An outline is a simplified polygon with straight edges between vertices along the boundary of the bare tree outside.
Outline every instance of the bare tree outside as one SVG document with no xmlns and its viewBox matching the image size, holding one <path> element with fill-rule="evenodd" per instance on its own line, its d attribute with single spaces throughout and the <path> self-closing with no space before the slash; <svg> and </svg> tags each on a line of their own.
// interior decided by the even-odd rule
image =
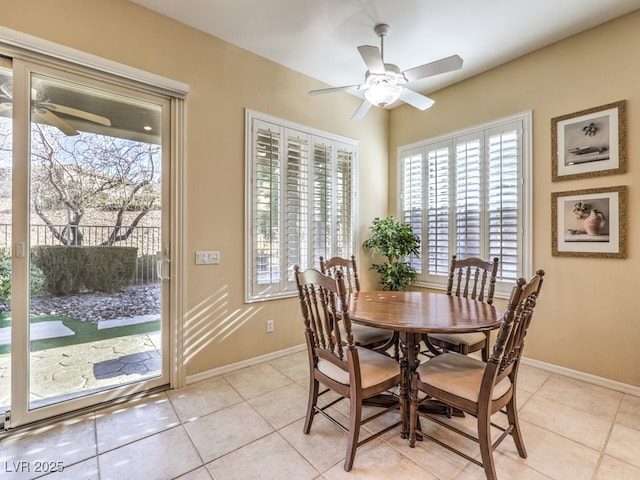
<svg viewBox="0 0 640 480">
<path fill-rule="evenodd" d="M 54 237 L 63 245 L 83 245 L 83 234 L 80 227 L 90 211 L 96 210 L 113 212 L 109 233 L 100 245 L 109 245 L 128 239 L 145 215 L 160 205 L 160 177 L 161 147 L 157 145 L 86 133 L 76 136 L 67 136 L 55 128 L 34 124 L 32 131 L 32 194 L 31 203 L 34 211 L 49 229 Z M 62 212 L 67 215 L 64 223 L 58 218 L 51 218 L 51 212 Z"/>
<path fill-rule="evenodd" d="M 31 176 L 31 246 L 57 245 L 66 246 L 125 246 L 138 248 L 138 256 L 134 266 L 134 284 L 144 284 L 156 281 L 156 254 L 160 249 L 158 219 L 161 214 L 161 145 L 84 132 L 77 135 L 67 135 L 53 126 L 31 123 Z M 10 121 L 1 121 L 0 129 L 0 260 L 10 266 L 11 224 L 11 170 L 12 134 Z M 10 267 L 6 275 L 0 275 L 0 284 L 10 285 Z M 8 298 L 8 292 L 0 298 Z"/>
</svg>

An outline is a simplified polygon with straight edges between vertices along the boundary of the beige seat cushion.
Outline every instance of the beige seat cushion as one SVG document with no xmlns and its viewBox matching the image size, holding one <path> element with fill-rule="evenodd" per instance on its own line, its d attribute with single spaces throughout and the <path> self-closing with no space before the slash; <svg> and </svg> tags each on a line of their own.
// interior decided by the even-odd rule
<svg viewBox="0 0 640 480">
<path fill-rule="evenodd" d="M 460 344 L 472 345 L 483 342 L 487 339 L 486 338 L 485 334 L 481 332 L 473 332 L 469 333 L 449 334 L 429 334 L 429 337 L 447 342 L 453 345 L 459 346 Z"/>
<path fill-rule="evenodd" d="M 433 358 L 418 366 L 417 371 L 422 382 L 477 403 L 479 397 L 480 387 L 486 364 L 482 361 L 475 358 L 456 353 L 444 353 Z M 511 387 L 510 378 L 506 377 L 494 386 L 492 399 L 498 399 L 508 392 Z"/>
<path fill-rule="evenodd" d="M 397 361 L 392 358 L 387 356 L 362 347 L 356 347 L 358 354 L 360 364 L 362 384 L 362 388 L 366 388 L 383 382 L 391 378 L 400 374 L 400 367 Z M 326 360 L 318 359 L 318 370 L 325 375 L 340 383 L 346 385 L 350 384 L 348 372 L 341 369 L 337 366 Z"/>
<path fill-rule="evenodd" d="M 360 345 L 368 345 L 382 343 L 390 340 L 394 332 L 390 330 L 379 328 L 371 327 L 354 323 L 352 323 L 352 331 L 356 343 Z M 347 338 L 343 326 L 341 322 L 340 326 L 343 338 Z"/>
</svg>

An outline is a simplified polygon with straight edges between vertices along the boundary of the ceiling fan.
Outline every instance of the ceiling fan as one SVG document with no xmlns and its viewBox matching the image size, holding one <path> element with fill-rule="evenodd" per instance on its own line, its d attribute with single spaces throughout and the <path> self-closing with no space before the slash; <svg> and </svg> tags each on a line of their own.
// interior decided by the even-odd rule
<svg viewBox="0 0 640 480">
<path fill-rule="evenodd" d="M 373 105 L 383 108 L 393 103 L 398 99 L 421 110 L 425 110 L 434 104 L 433 100 L 405 86 L 407 83 L 462 68 L 463 61 L 458 55 L 454 55 L 410 69 L 402 71 L 395 65 L 384 62 L 384 38 L 391 28 L 386 24 L 375 25 L 374 31 L 380 39 L 381 48 L 367 45 L 359 46 L 358 50 L 368 69 L 365 75 L 365 80 L 363 84 L 329 88 L 310 91 L 310 95 L 330 93 L 341 91 L 357 90 L 364 91 L 365 99 L 353 115 L 351 119 L 358 119 L 363 117 Z"/>
<path fill-rule="evenodd" d="M 32 121 L 51 125 L 57 128 L 67 135 L 72 136 L 80 134 L 77 130 L 57 114 L 61 114 L 97 123 L 106 126 L 111 126 L 111 122 L 108 118 L 85 111 L 51 102 L 44 92 L 37 88 L 32 88 L 32 97 L 31 101 L 32 113 Z M 10 82 L 6 82 L 0 85 L 0 114 L 4 112 L 12 109 L 12 105 L 13 90 Z"/>
</svg>

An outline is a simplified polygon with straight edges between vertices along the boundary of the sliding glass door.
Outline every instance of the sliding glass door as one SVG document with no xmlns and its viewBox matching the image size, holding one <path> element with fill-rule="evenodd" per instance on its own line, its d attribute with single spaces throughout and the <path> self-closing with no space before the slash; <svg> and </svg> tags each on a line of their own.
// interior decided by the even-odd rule
<svg viewBox="0 0 640 480">
<path fill-rule="evenodd" d="M 5 413 L 11 407 L 11 316 L 10 311 L 11 281 L 12 245 L 11 235 L 12 215 L 12 142 L 13 137 L 12 112 L 12 100 L 8 86 L 12 84 L 12 75 L 11 60 L 0 56 L 0 414 L 3 419 Z"/>
<path fill-rule="evenodd" d="M 10 327 L 10 345 L 0 348 L 0 376 L 6 357 L 10 357 L 11 391 L 0 378 L 0 400 L 10 405 L 10 426 L 30 422 L 169 383 L 168 277 L 161 279 L 162 265 L 169 257 L 169 114 L 169 99 L 116 86 L 90 78 L 16 61 L 10 74 L 2 79 L 0 89 L 12 103 L 13 128 L 12 157 L 12 217 L 6 240 L 0 237 L 11 260 L 11 294 L 8 312 L 0 313 L 0 327 Z"/>
</svg>

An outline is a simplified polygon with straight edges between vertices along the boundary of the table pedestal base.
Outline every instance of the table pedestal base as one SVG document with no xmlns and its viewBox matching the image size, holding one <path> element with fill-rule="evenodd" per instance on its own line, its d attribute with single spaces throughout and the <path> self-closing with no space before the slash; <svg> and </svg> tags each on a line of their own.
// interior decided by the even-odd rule
<svg viewBox="0 0 640 480">
<path fill-rule="evenodd" d="M 399 399 L 393 395 L 389 394 L 380 394 L 372 397 L 367 398 L 363 400 L 363 405 L 368 406 L 386 408 L 399 404 Z"/>
<path fill-rule="evenodd" d="M 418 405 L 418 410 L 422 413 L 431 414 L 444 415 L 452 417 L 464 417 L 464 412 L 456 408 L 453 408 L 443 403 L 436 400 L 428 400 Z"/>
</svg>

